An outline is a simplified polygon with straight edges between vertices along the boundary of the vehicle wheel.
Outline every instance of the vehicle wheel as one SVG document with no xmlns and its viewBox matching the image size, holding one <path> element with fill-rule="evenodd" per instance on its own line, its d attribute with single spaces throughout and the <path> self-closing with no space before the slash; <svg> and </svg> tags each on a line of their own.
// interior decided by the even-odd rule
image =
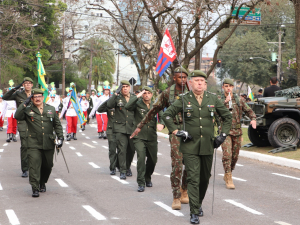
<svg viewBox="0 0 300 225">
<path fill-rule="evenodd" d="M 276 148 L 281 147 L 288 145 L 297 145 L 299 141 L 300 135 L 300 125 L 294 120 L 290 118 L 280 118 L 282 119 L 278 119 L 272 123 L 269 129 L 268 134 L 268 138 L 272 146 Z"/>
<path fill-rule="evenodd" d="M 250 140 L 253 144 L 254 145 L 260 147 L 270 146 L 270 143 L 268 139 L 268 135 L 266 131 L 264 130 L 260 130 L 259 128 L 255 129 L 252 128 L 252 125 L 249 125 L 248 130 L 248 136 Z"/>
</svg>

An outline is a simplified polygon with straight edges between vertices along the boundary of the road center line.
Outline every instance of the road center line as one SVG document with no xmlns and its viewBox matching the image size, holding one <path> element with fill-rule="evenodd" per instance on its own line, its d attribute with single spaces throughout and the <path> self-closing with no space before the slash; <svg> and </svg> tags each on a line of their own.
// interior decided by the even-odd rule
<svg viewBox="0 0 300 225">
<path fill-rule="evenodd" d="M 4 149 L 0 149 L 0 152 L 3 152 Z"/>
<path fill-rule="evenodd" d="M 123 184 L 128 184 L 130 183 L 126 181 L 121 179 L 117 176 L 112 176 L 110 177 L 122 183 Z"/>
<path fill-rule="evenodd" d="M 172 210 L 172 208 L 161 202 L 153 202 L 156 204 L 169 212 L 176 216 L 184 216 L 181 212 L 174 210 Z"/>
<path fill-rule="evenodd" d="M 95 209 L 88 205 L 83 205 L 82 207 L 87 210 L 90 214 L 98 220 L 106 220 L 106 218 L 101 214 L 95 210 Z"/>
<path fill-rule="evenodd" d="M 0 190 L 4 190 L 3 189 L 1 185 L 1 182 L 0 184 Z"/>
<path fill-rule="evenodd" d="M 78 152 L 75 153 L 80 157 L 82 156 L 82 154 Z"/>
<path fill-rule="evenodd" d="M 61 187 L 68 187 L 68 186 L 63 180 L 59 179 L 55 179 Z"/>
<path fill-rule="evenodd" d="M 97 144 L 97 142 L 95 141 L 91 141 L 95 144 Z"/>
<path fill-rule="evenodd" d="M 20 223 L 14 211 L 15 210 L 10 209 L 9 210 L 5 210 L 8 218 L 10 222 L 12 225 L 16 225 L 20 224 Z"/>
<path fill-rule="evenodd" d="M 153 172 L 153 175 L 161 175 L 159 173 Z"/>
<path fill-rule="evenodd" d="M 280 221 L 273 221 L 276 223 L 282 225 L 291 225 L 291 224 Z"/>
<path fill-rule="evenodd" d="M 263 213 L 261 213 L 244 205 L 233 200 L 227 199 L 223 200 L 225 201 L 232 204 L 245 210 L 253 214 L 258 215 L 263 215 Z"/>
<path fill-rule="evenodd" d="M 90 137 L 86 137 L 86 139 L 90 139 Z"/>
<path fill-rule="evenodd" d="M 92 162 L 89 162 L 89 164 L 95 168 L 101 168 L 99 166 Z"/>
<path fill-rule="evenodd" d="M 161 153 L 157 153 L 157 155 L 163 155 Z"/>
<path fill-rule="evenodd" d="M 106 146 L 101 146 L 103 147 L 107 149 L 109 148 Z"/>
<path fill-rule="evenodd" d="M 7 146 L 8 144 L 9 143 L 5 143 L 4 145 L 3 143 L 3 146 Z"/>
<path fill-rule="evenodd" d="M 75 150 L 75 148 L 71 146 L 69 148 L 73 150 Z"/>
<path fill-rule="evenodd" d="M 136 167 L 138 165 L 136 163 L 132 162 L 131 165 Z"/>
<path fill-rule="evenodd" d="M 84 133 L 80 133 L 84 136 L 86 135 Z"/>
<path fill-rule="evenodd" d="M 91 148 L 95 148 L 95 147 L 86 143 L 81 143 Z"/>
<path fill-rule="evenodd" d="M 282 174 L 274 173 L 272 173 L 272 174 L 280 176 L 289 178 L 297 180 L 300 180 L 300 178 L 295 177 Z"/>
<path fill-rule="evenodd" d="M 242 178 L 232 177 L 232 179 L 245 182 L 248 180 L 240 179 Z M 219 175 L 224 177 L 224 174 L 217 174 Z"/>
<path fill-rule="evenodd" d="M 236 164 L 236 166 L 242 167 L 244 166 L 240 164 Z"/>
<path fill-rule="evenodd" d="M 163 175 L 165 176 L 169 178 L 170 178 L 170 175 Z"/>
<path fill-rule="evenodd" d="M 70 143 L 66 141 L 65 144 L 69 144 Z"/>
</svg>

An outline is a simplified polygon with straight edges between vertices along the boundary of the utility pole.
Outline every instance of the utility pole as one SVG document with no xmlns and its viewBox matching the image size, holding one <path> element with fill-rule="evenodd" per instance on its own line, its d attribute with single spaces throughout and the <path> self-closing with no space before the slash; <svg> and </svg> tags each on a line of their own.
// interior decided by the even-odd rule
<svg viewBox="0 0 300 225">
<path fill-rule="evenodd" d="M 90 56 L 90 61 L 89 76 L 89 88 L 88 90 L 90 94 L 91 92 L 92 78 L 92 67 L 93 53 L 93 42 L 92 44 L 93 40 L 91 43 Z"/>
<path fill-rule="evenodd" d="M 279 38 L 278 43 L 278 60 L 277 64 L 278 62 L 277 67 L 277 78 L 278 82 L 277 85 L 280 86 L 281 66 L 281 46 L 282 42 L 281 44 L 281 39 L 283 32 L 284 31 L 279 30 L 278 33 Z"/>
<path fill-rule="evenodd" d="M 120 84 L 119 83 L 119 52 L 118 50 L 118 54 L 117 67 L 117 84 L 116 85 Z"/>
<path fill-rule="evenodd" d="M 62 61 L 62 94 L 64 97 L 65 89 L 65 11 L 64 13 L 63 29 L 62 33 L 63 37 L 63 52 L 62 56 L 63 54 Z M 64 0 L 64 3 L 66 3 L 66 0 Z"/>
</svg>

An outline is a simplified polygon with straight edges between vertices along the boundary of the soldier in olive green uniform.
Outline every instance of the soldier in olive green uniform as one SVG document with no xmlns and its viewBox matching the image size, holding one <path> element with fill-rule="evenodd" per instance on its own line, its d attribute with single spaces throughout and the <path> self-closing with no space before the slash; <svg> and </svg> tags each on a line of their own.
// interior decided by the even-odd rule
<svg viewBox="0 0 300 225">
<path fill-rule="evenodd" d="M 108 117 L 107 130 L 107 137 L 109 146 L 109 150 L 110 170 L 110 175 L 115 175 L 116 173 L 116 167 L 119 167 L 118 162 L 117 145 L 116 135 L 113 131 L 113 124 L 114 118 L 115 108 L 113 108 L 109 109 L 107 106 L 107 101 L 109 100 L 107 100 L 101 104 L 98 108 L 97 110 L 99 113 L 103 113 L 106 112 Z"/>
<path fill-rule="evenodd" d="M 93 108 L 93 101 L 91 97 L 90 98 L 90 93 L 86 93 L 86 98 L 89 103 L 89 108 L 87 110 L 87 115 L 89 115 Z M 87 124 L 89 124 L 90 120 L 89 116 L 87 116 Z"/>
<path fill-rule="evenodd" d="M 27 152 L 28 156 L 29 174 L 29 181 L 32 187 L 33 193 L 32 197 L 39 197 L 39 191 L 46 192 L 46 184 L 51 173 L 53 165 L 53 158 L 55 147 L 55 136 L 53 133 L 54 130 L 61 143 L 58 147 L 62 147 L 63 137 L 63 133 L 60 121 L 54 107 L 43 103 L 44 98 L 42 89 L 33 89 L 32 92 L 33 95 L 24 101 L 18 108 L 15 114 L 16 119 L 26 121 L 28 128 L 28 136 L 27 141 L 28 147 Z M 33 104 L 29 104 L 31 100 Z"/>
<path fill-rule="evenodd" d="M 167 109 L 163 115 L 163 119 L 170 132 L 177 135 L 178 129 L 174 123 L 173 118 L 180 112 L 184 112 L 185 126 L 185 130 L 193 137 L 190 139 L 181 138 L 180 146 L 180 150 L 183 154 L 184 161 L 187 172 L 188 189 L 190 209 L 191 218 L 190 222 L 193 224 L 198 224 L 199 220 L 198 215 L 203 215 L 202 207 L 201 206 L 209 183 L 209 179 L 211 175 L 211 169 L 212 165 L 214 148 L 219 147 L 229 133 L 232 117 L 229 111 L 217 97 L 216 95 L 209 93 L 205 91 L 205 81 L 207 77 L 202 71 L 196 70 L 190 74 L 191 80 L 189 81 L 193 91 L 190 91 L 184 94 Z M 223 121 L 222 131 L 220 136 L 214 138 L 214 124 L 213 120 L 215 111 L 219 114 Z"/>
<path fill-rule="evenodd" d="M 158 149 L 157 140 L 157 135 L 156 130 L 157 120 L 156 115 L 147 125 L 143 127 L 138 135 L 134 137 L 133 141 L 135 149 L 137 153 L 137 174 L 138 192 L 143 192 L 145 187 L 145 182 L 147 187 L 152 187 L 151 176 L 153 174 L 157 160 L 157 153 Z M 153 101 L 151 100 L 153 95 L 153 90 L 148 87 L 144 87 L 142 92 L 135 96 L 126 104 L 125 109 L 134 111 L 135 119 L 135 128 L 153 106 Z M 159 112 L 159 118 L 163 117 L 162 116 L 162 111 Z M 147 162 L 145 162 L 147 156 Z"/>
<path fill-rule="evenodd" d="M 129 110 L 125 110 L 125 106 L 130 99 L 135 96 L 130 94 L 130 83 L 125 80 L 121 80 L 122 88 L 121 92 L 113 94 L 110 98 L 107 103 L 107 108 L 115 108 L 115 116 L 113 126 L 113 130 L 116 134 L 117 143 L 117 147 L 119 151 L 118 157 L 120 168 L 120 179 L 126 179 L 126 176 L 132 176 L 130 167 L 134 156 L 134 146 L 130 136 L 133 130 L 134 120 L 134 112 Z"/>
<path fill-rule="evenodd" d="M 31 92 L 33 85 L 33 81 L 30 77 L 25 77 L 22 83 L 20 84 L 16 87 L 7 92 L 3 97 L 4 100 L 15 100 L 18 108 L 31 94 Z M 28 172 L 27 174 L 28 169 L 27 148 L 26 144 L 27 134 L 27 125 L 25 121 L 21 120 L 15 119 L 19 120 L 17 121 L 17 125 L 20 136 L 21 144 L 20 153 L 21 157 L 21 161 L 22 177 L 28 177 Z M 22 91 L 18 91 L 18 90 L 22 85 L 25 89 Z"/>
</svg>

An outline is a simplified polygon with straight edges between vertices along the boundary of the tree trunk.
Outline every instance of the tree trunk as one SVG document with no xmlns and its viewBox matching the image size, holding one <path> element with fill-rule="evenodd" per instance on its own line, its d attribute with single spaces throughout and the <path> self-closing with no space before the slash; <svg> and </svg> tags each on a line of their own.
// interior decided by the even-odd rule
<svg viewBox="0 0 300 225">
<path fill-rule="evenodd" d="M 296 38 L 295 43 L 296 41 L 296 56 L 297 70 L 296 68 L 297 74 L 297 86 L 300 86 L 300 0 L 293 0 L 295 11 L 295 22 Z"/>
<path fill-rule="evenodd" d="M 89 90 L 88 88 L 89 93 L 91 93 L 91 89 L 92 79 L 92 67 L 93 53 L 91 49 L 90 54 L 90 61 L 89 76 Z"/>
<path fill-rule="evenodd" d="M 200 61 L 201 59 L 200 54 L 201 50 L 199 50 L 195 55 L 195 63 L 194 70 L 201 70 L 200 66 L 201 62 Z M 195 29 L 195 47 L 200 44 L 200 29 L 199 24 L 198 24 Z"/>
</svg>

